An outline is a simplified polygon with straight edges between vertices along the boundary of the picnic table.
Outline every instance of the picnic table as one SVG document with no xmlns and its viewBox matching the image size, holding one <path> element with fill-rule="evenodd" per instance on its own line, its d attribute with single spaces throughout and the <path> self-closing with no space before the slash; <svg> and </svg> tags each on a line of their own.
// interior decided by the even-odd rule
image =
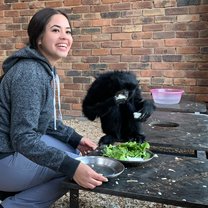
<svg viewBox="0 0 208 208">
<path fill-rule="evenodd" d="M 165 148 L 167 150 L 169 155 L 171 148 L 176 154 L 176 149 L 178 149 L 177 153 L 183 154 L 187 156 L 192 156 L 203 157 L 207 158 L 208 144 L 207 136 L 208 122 L 206 103 L 183 100 L 178 104 L 167 105 L 163 104 L 155 104 L 156 110 L 146 123 L 143 126 L 145 135 L 147 139 L 151 144 L 154 151 L 159 152 L 165 152 Z M 183 150 L 189 150 L 187 151 L 181 151 Z"/>
<path fill-rule="evenodd" d="M 146 140 L 154 147 L 154 152 L 159 156 L 154 158 L 150 161 L 136 166 L 127 166 L 122 174 L 115 178 L 110 178 L 108 182 L 92 190 L 84 189 L 72 181 L 66 179 L 63 184 L 64 187 L 69 189 L 70 193 L 69 204 L 70 208 L 79 208 L 79 190 L 82 190 L 99 193 L 130 198 L 147 201 L 173 205 L 183 207 L 208 208 L 208 162 L 207 158 L 208 152 L 208 118 L 206 105 L 202 103 L 197 103 L 184 101 L 176 105 L 164 105 L 156 104 L 156 110 L 148 120 L 147 122 L 143 124 L 143 129 L 146 136 Z M 169 151 L 160 151 L 164 148 L 172 148 L 173 152 Z M 181 154 L 181 151 L 187 153 Z M 194 154 L 188 154 L 193 151 Z"/>
<path fill-rule="evenodd" d="M 155 103 L 156 109 L 157 111 L 161 111 L 176 112 L 193 113 L 206 113 L 207 111 L 206 104 L 201 102 L 195 102 L 186 100 L 182 100 L 179 104 L 159 104 Z"/>
<path fill-rule="evenodd" d="M 167 204 L 184 207 L 207 208 L 208 206 L 208 161 L 205 159 L 200 159 L 188 157 L 179 157 L 171 155 L 159 154 L 157 156 L 147 163 L 136 166 L 127 167 L 122 174 L 115 178 L 110 178 L 108 182 L 92 190 L 85 189 L 73 182 L 67 179 L 63 183 L 63 187 L 70 189 L 69 208 L 79 208 L 79 190 L 82 190 L 99 193 L 130 198 L 147 201 Z"/>
<path fill-rule="evenodd" d="M 148 120 L 143 126 L 143 130 L 146 136 L 147 141 L 154 145 L 159 146 L 163 146 L 184 149 L 199 150 L 208 151 L 208 114 L 179 113 L 181 112 L 171 112 L 155 111 L 152 115 Z"/>
</svg>

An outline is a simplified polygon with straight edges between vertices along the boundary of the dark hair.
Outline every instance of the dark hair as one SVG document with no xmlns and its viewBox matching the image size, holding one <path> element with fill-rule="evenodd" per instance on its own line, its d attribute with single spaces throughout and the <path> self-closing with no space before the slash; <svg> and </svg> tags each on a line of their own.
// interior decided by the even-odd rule
<svg viewBox="0 0 208 208">
<path fill-rule="evenodd" d="M 71 25 L 69 17 L 68 18 L 67 14 L 60 10 L 58 10 L 51 8 L 44 8 L 36 13 L 32 18 L 29 23 L 27 31 L 28 33 L 29 39 L 29 43 L 31 47 L 37 49 L 38 47 L 37 42 L 39 38 L 42 34 L 44 31 L 47 24 L 52 16 L 56 14 L 60 14 L 64 15 L 67 19 L 69 23 L 69 24 L 71 28 Z"/>
</svg>

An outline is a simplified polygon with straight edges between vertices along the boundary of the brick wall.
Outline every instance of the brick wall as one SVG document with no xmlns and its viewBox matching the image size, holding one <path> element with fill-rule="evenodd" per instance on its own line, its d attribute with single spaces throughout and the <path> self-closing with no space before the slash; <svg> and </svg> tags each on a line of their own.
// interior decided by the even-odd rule
<svg viewBox="0 0 208 208">
<path fill-rule="evenodd" d="M 208 102 L 208 0 L 156 0 L 152 1 L 146 0 L 71 0 L 59 1 L 55 0 L 45 1 L 36 1 L 0 0 L 0 64 L 10 54 L 14 51 L 24 46 L 27 41 L 27 35 L 26 30 L 28 21 L 35 12 L 41 8 L 46 7 L 64 8 L 71 18 L 74 32 L 74 42 L 73 47 L 67 59 L 61 61 L 57 66 L 61 77 L 62 97 L 62 107 L 64 115 L 69 116 L 81 116 L 81 103 L 84 96 L 89 85 L 92 81 L 95 74 L 110 70 L 124 70 L 133 71 L 141 81 L 140 81 L 144 96 L 150 96 L 149 89 L 156 86 L 172 86 L 184 89 L 186 98 L 195 101 L 201 101 Z"/>
</svg>

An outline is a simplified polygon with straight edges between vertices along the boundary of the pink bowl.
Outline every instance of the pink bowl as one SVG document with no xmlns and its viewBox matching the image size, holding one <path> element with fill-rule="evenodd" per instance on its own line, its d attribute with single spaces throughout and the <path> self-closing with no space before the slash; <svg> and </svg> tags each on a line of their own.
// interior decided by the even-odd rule
<svg viewBox="0 0 208 208">
<path fill-rule="evenodd" d="M 157 89 L 152 89 L 150 90 L 153 98 L 154 102 L 160 104 L 178 104 L 180 102 L 182 95 L 184 92 L 184 90 L 179 89 L 163 88 L 155 88 Z"/>
</svg>

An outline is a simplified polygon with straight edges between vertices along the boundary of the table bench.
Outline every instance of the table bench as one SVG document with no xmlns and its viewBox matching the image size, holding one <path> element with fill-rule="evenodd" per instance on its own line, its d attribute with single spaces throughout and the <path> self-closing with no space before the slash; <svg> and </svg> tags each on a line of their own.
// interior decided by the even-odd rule
<svg viewBox="0 0 208 208">
<path fill-rule="evenodd" d="M 208 160 L 188 157 L 179 157 L 171 155 L 158 154 L 158 157 L 153 158 L 150 162 L 140 165 L 127 167 L 122 174 L 115 178 L 111 178 L 108 182 L 92 190 L 85 189 L 73 182 L 67 179 L 63 182 L 63 186 L 69 189 L 70 193 L 69 206 L 71 208 L 79 208 L 79 190 L 82 190 L 111 195 L 130 198 L 147 201 L 172 205 L 184 207 L 208 208 Z"/>
</svg>

